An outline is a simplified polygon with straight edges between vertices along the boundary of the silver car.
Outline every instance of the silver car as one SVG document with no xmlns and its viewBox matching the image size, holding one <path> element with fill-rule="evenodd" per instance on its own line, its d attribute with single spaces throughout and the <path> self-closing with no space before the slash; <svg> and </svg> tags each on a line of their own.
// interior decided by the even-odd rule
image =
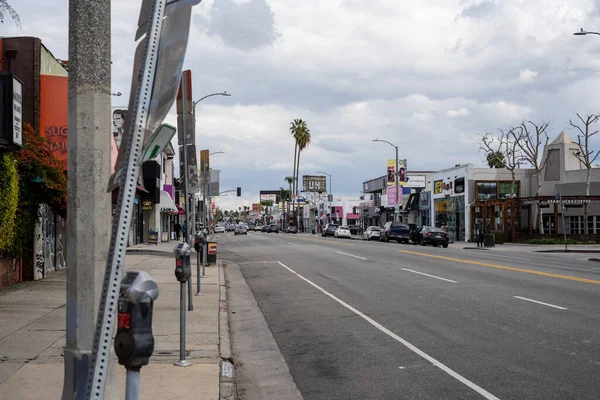
<svg viewBox="0 0 600 400">
<path fill-rule="evenodd" d="M 364 240 L 371 240 L 376 239 L 374 240 L 379 240 L 381 229 L 380 227 L 376 226 L 369 226 L 364 232 L 362 236 L 363 241 Z"/>
<path fill-rule="evenodd" d="M 242 234 L 247 235 L 248 229 L 244 224 L 239 224 L 235 226 L 234 235 Z"/>
</svg>

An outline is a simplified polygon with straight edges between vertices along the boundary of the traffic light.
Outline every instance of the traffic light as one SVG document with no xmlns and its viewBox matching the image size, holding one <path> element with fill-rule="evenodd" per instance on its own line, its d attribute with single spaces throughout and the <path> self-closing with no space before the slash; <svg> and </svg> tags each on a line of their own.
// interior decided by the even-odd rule
<svg viewBox="0 0 600 400">
<path fill-rule="evenodd" d="M 241 187 L 237 187 L 237 196 L 240 197 L 241 197 Z"/>
</svg>

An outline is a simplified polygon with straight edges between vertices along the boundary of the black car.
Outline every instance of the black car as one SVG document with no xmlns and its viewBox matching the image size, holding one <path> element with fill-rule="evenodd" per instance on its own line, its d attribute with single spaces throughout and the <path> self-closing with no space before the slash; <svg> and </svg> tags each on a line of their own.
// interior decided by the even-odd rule
<svg viewBox="0 0 600 400">
<path fill-rule="evenodd" d="M 268 234 L 270 226 L 270 225 L 263 225 L 261 229 L 261 232 L 267 232 Z"/>
<path fill-rule="evenodd" d="M 410 240 L 410 230 L 408 225 L 402 223 L 389 221 L 390 222 L 386 222 L 380 233 L 379 241 L 389 242 L 391 240 L 395 241 L 398 243 L 404 243 L 408 244 Z"/>
<path fill-rule="evenodd" d="M 333 224 L 327 224 L 323 230 L 322 233 L 322 237 L 331 236 L 335 236 L 335 231 L 337 230 L 338 226 L 339 225 Z"/>
<path fill-rule="evenodd" d="M 269 225 L 268 230 L 269 233 L 279 233 L 279 229 L 278 225 L 274 224 L 270 224 L 272 225 Z"/>
<path fill-rule="evenodd" d="M 356 225 L 352 225 L 354 226 L 349 226 L 349 230 L 350 228 L 351 235 L 362 235 L 363 231 L 361 227 Z"/>
<path fill-rule="evenodd" d="M 447 248 L 449 243 L 449 235 L 443 230 L 439 228 L 424 226 L 418 230 L 414 232 L 412 240 L 414 245 L 419 244 L 423 246 L 430 244 L 434 246 L 442 245 L 445 248 Z"/>
</svg>

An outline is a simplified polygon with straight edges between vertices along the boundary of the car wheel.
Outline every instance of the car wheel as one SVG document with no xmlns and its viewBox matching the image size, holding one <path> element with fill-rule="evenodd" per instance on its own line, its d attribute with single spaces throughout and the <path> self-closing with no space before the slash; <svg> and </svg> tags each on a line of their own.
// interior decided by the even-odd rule
<svg viewBox="0 0 600 400">
<path fill-rule="evenodd" d="M 444 248 L 448 248 L 448 244 L 444 244 L 443 247 Z"/>
</svg>

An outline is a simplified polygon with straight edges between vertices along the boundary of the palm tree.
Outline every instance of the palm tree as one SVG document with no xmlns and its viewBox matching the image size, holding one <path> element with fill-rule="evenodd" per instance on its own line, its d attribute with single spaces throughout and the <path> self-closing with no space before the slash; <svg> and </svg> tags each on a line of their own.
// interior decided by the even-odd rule
<svg viewBox="0 0 600 400">
<path fill-rule="evenodd" d="M 300 151 L 308 144 L 306 141 L 306 137 L 308 134 L 308 142 L 310 142 L 310 132 L 305 121 L 301 119 L 294 119 L 290 126 L 290 132 L 293 136 L 295 140 L 294 164 L 293 181 L 295 184 L 292 188 L 292 195 L 297 198 L 298 186 L 298 178 L 299 174 L 298 171 L 299 165 Z M 301 143 L 304 143 L 304 147 L 301 148 Z"/>
<path fill-rule="evenodd" d="M 296 171 L 297 179 L 299 175 L 300 156 L 302 151 L 310 144 L 311 138 L 310 130 L 306 126 L 299 135 L 297 139 L 298 147 L 298 151 Z M 296 194 L 296 200 L 298 196 L 298 179 L 296 180 L 296 186 L 295 190 Z"/>
<path fill-rule="evenodd" d="M 5 15 L 6 14 L 7 14 L 12 18 L 16 25 L 20 28 L 21 24 L 19 16 L 13 8 L 8 4 L 8 0 L 0 0 L 0 23 L 4 23 Z"/>
</svg>

